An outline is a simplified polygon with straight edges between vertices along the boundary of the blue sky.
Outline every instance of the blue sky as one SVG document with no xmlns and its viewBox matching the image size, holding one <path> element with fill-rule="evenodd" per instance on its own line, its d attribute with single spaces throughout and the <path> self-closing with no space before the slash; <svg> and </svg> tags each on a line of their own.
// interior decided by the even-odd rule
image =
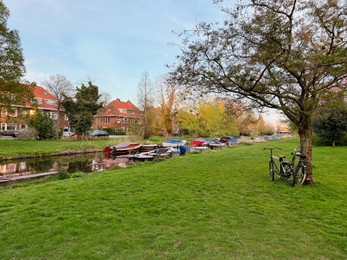
<svg viewBox="0 0 347 260">
<path fill-rule="evenodd" d="M 211 22 L 221 18 L 222 14 L 217 6 L 213 5 L 211 0 L 2 0 L 10 11 L 9 28 L 19 30 L 27 72 L 25 79 L 31 82 L 34 81 L 41 85 L 42 81 L 51 75 L 62 74 L 76 86 L 90 79 L 104 92 L 109 93 L 113 99 L 130 100 L 136 104 L 136 97 L 137 87 L 143 73 L 147 71 L 152 81 L 167 72 L 165 65 L 175 63 L 175 57 L 180 50 L 169 43 L 181 43 L 178 36 L 171 31 L 181 32 L 185 29 L 193 28 L 196 23 L 200 21 Z"/>
</svg>

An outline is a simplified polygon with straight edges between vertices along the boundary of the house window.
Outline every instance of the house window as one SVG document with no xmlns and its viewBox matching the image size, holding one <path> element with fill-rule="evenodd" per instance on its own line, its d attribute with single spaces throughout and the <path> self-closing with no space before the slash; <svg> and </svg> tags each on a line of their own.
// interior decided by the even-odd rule
<svg viewBox="0 0 347 260">
<path fill-rule="evenodd" d="M 12 131 L 16 130 L 16 125 L 12 124 L 7 124 L 6 130 Z"/>
<path fill-rule="evenodd" d="M 57 102 L 53 100 L 47 99 L 46 102 L 47 104 L 52 105 L 56 105 L 57 103 Z"/>
<path fill-rule="evenodd" d="M 53 120 L 57 120 L 58 118 L 58 113 L 56 112 L 48 112 L 48 116 Z"/>
<path fill-rule="evenodd" d="M 109 124 L 110 122 L 110 117 L 105 117 L 104 120 L 105 122 L 103 123 Z"/>
<path fill-rule="evenodd" d="M 119 111 L 122 113 L 127 113 L 127 110 L 125 109 L 120 108 Z"/>
<path fill-rule="evenodd" d="M 64 121 L 68 121 L 69 119 L 67 115 L 68 114 L 64 114 Z"/>
</svg>

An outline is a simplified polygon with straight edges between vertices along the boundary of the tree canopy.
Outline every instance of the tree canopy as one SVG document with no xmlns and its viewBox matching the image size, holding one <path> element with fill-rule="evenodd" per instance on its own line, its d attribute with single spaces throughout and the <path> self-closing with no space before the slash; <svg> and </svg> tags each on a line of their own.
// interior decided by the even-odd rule
<svg viewBox="0 0 347 260">
<path fill-rule="evenodd" d="M 32 89 L 24 85 L 20 82 L 25 72 L 24 60 L 18 31 L 14 30 L 10 30 L 7 26 L 7 21 L 10 16 L 10 12 L 2 1 L 0 1 L 0 94 L 0 110 L 12 111 L 11 105 L 15 104 L 19 105 L 24 104 L 25 101 L 32 101 L 33 98 Z"/>
<path fill-rule="evenodd" d="M 314 133 L 321 139 L 318 141 L 334 146 L 338 143 L 343 143 L 341 142 L 347 131 L 347 104 L 344 99 L 344 93 L 339 93 L 333 96 L 337 98 L 333 101 L 327 102 L 320 107 L 315 114 L 313 121 L 313 127 Z"/>
<path fill-rule="evenodd" d="M 277 109 L 282 111 L 298 128 L 302 151 L 306 154 L 307 174 L 306 183 L 312 183 L 312 117 L 324 93 L 332 90 L 338 86 L 346 88 L 342 81 L 347 75 L 347 2 L 340 0 L 245 0 L 235 7 L 221 6 L 227 17 L 223 24 L 213 23 L 199 23 L 194 30 L 183 32 L 184 39 L 181 53 L 178 58 L 178 63 L 172 73 L 172 78 L 192 91 L 227 93 L 233 93 L 235 98 L 245 98 L 257 106 Z M 216 2 L 222 5 L 224 1 L 218 0 Z"/>
<path fill-rule="evenodd" d="M 100 97 L 98 87 L 94 85 L 90 80 L 87 86 L 82 84 L 80 88 L 77 88 L 76 94 L 74 99 L 70 97 L 65 96 L 62 104 L 67 114 L 70 123 L 70 127 L 74 129 L 77 134 L 85 134 L 91 128 L 93 120 L 93 116 L 96 115 L 99 109 L 102 108 L 103 104 L 100 104 L 98 101 Z"/>
</svg>

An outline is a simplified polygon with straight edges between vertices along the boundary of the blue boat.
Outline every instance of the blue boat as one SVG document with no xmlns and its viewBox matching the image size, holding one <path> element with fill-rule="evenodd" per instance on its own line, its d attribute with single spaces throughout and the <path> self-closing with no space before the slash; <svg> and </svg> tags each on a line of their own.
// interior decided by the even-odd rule
<svg viewBox="0 0 347 260">
<path fill-rule="evenodd" d="M 180 146 L 184 146 L 186 144 L 186 140 L 176 139 L 168 139 L 164 141 L 161 144 L 162 147 L 174 147 L 176 148 Z"/>
</svg>

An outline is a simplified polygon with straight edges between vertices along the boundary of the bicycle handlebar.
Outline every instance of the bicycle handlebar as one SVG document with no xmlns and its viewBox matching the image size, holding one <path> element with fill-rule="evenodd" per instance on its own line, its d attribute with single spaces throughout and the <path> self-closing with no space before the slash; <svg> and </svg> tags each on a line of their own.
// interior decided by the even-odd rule
<svg viewBox="0 0 347 260">
<path fill-rule="evenodd" d="M 278 147 L 275 147 L 271 148 L 264 148 L 261 150 L 270 150 L 271 151 L 276 149 L 281 150 L 282 150 L 282 149 Z"/>
</svg>

